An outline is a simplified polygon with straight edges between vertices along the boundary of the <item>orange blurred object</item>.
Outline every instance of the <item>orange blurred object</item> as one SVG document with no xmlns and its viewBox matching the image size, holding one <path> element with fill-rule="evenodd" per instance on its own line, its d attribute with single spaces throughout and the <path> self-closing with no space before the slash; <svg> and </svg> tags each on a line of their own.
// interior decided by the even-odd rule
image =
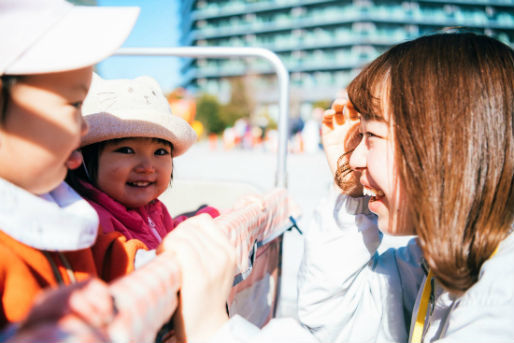
<svg viewBox="0 0 514 343">
<path fill-rule="evenodd" d="M 196 112 L 196 103 L 194 99 L 185 89 L 181 88 L 177 88 L 167 96 L 168 101 L 171 107 L 172 113 L 181 117 L 189 123 L 192 124 L 195 118 Z"/>
</svg>

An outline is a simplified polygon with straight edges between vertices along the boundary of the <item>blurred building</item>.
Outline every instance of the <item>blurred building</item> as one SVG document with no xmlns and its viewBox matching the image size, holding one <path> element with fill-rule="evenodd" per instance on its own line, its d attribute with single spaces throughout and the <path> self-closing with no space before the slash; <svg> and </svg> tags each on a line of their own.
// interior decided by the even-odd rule
<svg viewBox="0 0 514 343">
<path fill-rule="evenodd" d="M 443 28 L 456 26 L 493 36 L 514 47 L 514 0 L 459 0 L 451 1 L 429 0 L 424 1 L 356 0 L 336 1 L 306 0 L 181 0 L 182 44 L 189 46 L 249 46 L 269 48 L 278 54 L 290 72 L 292 99 L 302 104 L 334 98 L 338 90 L 344 87 L 364 64 L 375 58 L 393 44 L 438 31 Z M 222 59 L 185 59 L 182 69 L 184 86 L 224 97 L 230 92 L 230 78 L 238 76 L 264 74 L 264 77 L 255 77 L 252 92 L 257 102 L 270 103 L 277 101 L 276 80 L 268 63 L 262 60 Z"/>
<path fill-rule="evenodd" d="M 72 3 L 76 5 L 83 6 L 96 6 L 97 4 L 97 0 L 67 0 L 67 1 Z"/>
</svg>

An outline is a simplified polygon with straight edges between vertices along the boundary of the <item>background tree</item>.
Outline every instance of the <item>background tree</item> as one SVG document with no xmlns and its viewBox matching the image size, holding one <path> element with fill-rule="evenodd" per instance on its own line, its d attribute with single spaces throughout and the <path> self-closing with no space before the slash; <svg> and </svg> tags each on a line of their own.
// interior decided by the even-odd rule
<svg viewBox="0 0 514 343">
<path fill-rule="evenodd" d="M 324 100 L 319 100 L 315 101 L 312 105 L 313 108 L 320 108 L 324 110 L 329 109 L 331 105 L 332 101 L 333 100 L 326 99 Z"/>
<path fill-rule="evenodd" d="M 226 125 L 224 121 L 221 116 L 221 106 L 218 100 L 215 96 L 208 94 L 201 94 L 197 101 L 196 119 L 200 121 L 204 126 L 208 134 L 209 133 L 213 133 L 217 134 L 221 133 L 225 129 Z"/>
<path fill-rule="evenodd" d="M 254 104 L 252 99 L 248 93 L 248 86 L 246 80 L 240 77 L 231 79 L 231 96 L 229 102 L 222 107 L 221 117 L 226 126 L 233 126 L 236 121 L 241 118 L 250 118 L 254 110 Z"/>
</svg>

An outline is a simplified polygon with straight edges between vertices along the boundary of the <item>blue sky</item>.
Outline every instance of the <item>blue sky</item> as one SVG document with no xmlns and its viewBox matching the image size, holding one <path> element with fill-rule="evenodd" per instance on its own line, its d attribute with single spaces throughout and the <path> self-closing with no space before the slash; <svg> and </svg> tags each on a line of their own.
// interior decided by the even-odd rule
<svg viewBox="0 0 514 343">
<path fill-rule="evenodd" d="M 97 0 L 98 6 L 135 6 L 140 7 L 140 14 L 135 26 L 123 47 L 173 47 L 179 45 L 179 0 Z M 165 93 L 169 92 L 179 85 L 180 80 L 179 67 L 179 59 L 172 57 L 147 57 L 115 56 L 109 58 L 98 65 L 97 70 L 101 76 L 108 79 L 117 78 L 132 78 L 143 75 L 148 75 L 156 78 Z"/>
</svg>

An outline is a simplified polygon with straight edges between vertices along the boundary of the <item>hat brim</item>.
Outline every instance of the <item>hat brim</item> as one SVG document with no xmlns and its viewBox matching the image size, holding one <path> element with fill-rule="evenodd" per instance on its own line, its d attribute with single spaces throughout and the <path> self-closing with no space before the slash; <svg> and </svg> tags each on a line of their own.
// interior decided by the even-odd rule
<svg viewBox="0 0 514 343">
<path fill-rule="evenodd" d="M 3 74 L 25 75 L 58 72 L 77 69 L 95 64 L 114 53 L 123 43 L 130 33 L 139 13 L 139 7 L 107 7 L 73 6 L 67 13 L 46 32 L 38 38 L 36 42 L 4 70 Z"/>
<path fill-rule="evenodd" d="M 103 112 L 91 114 L 84 117 L 89 126 L 88 132 L 81 142 L 81 147 L 103 141 L 122 138 L 133 138 L 138 137 L 159 138 L 173 143 L 173 157 L 179 156 L 189 149 L 196 140 L 197 136 L 195 132 L 185 120 L 177 116 L 170 115 L 168 118 L 167 128 L 161 125 L 146 120 L 132 119 L 122 119 L 109 113 Z"/>
</svg>

